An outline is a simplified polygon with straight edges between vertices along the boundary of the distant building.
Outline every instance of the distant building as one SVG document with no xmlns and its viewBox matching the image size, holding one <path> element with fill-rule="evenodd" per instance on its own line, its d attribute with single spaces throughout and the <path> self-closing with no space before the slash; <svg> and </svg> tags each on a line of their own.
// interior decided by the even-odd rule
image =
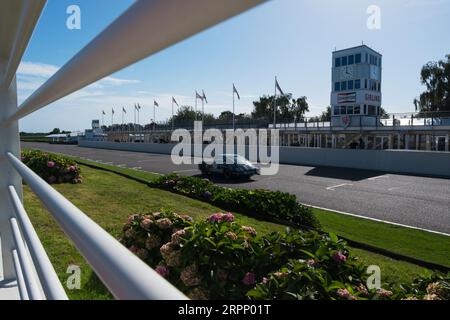
<svg viewBox="0 0 450 320">
<path fill-rule="evenodd" d="M 382 77 L 382 55 L 374 50 L 365 45 L 332 52 L 332 87 L 331 96 L 332 118 L 331 125 L 339 127 L 376 126 L 380 119 L 382 99 L 381 87 Z"/>
<path fill-rule="evenodd" d="M 105 134 L 100 126 L 100 121 L 98 120 L 92 120 L 92 129 L 86 129 L 84 133 L 84 138 L 85 140 L 94 141 L 106 141 L 107 139 L 107 134 Z"/>
</svg>

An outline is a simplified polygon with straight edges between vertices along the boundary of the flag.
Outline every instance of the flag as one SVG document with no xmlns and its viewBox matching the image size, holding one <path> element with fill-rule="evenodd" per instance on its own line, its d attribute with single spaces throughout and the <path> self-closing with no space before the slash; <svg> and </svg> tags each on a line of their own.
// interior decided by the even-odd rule
<svg viewBox="0 0 450 320">
<path fill-rule="evenodd" d="M 154 102 L 154 106 L 159 107 L 159 105 L 155 99 Z"/>
<path fill-rule="evenodd" d="M 106 115 L 106 114 L 104 110 L 102 110 L 102 114 L 105 115 Z"/>
<path fill-rule="evenodd" d="M 114 109 L 112 107 L 112 114 L 114 114 Z"/>
<path fill-rule="evenodd" d="M 124 107 L 123 106 L 122 111 L 126 114 L 127 113 Z"/>
<path fill-rule="evenodd" d="M 281 88 L 276 78 L 275 83 L 276 87 L 279 91 L 281 94 L 282 95 L 284 95 L 284 93 Z"/>
<path fill-rule="evenodd" d="M 202 91 L 202 95 L 203 93 L 202 99 L 204 99 L 205 103 L 208 103 L 206 96 L 203 90 Z"/>
<path fill-rule="evenodd" d="M 134 106 L 135 110 L 139 110 L 138 106 L 135 104 Z"/>
<path fill-rule="evenodd" d="M 137 104 L 138 110 L 142 109 L 141 108 L 140 104 Z"/>
<path fill-rule="evenodd" d="M 204 100 L 203 99 L 203 97 L 201 95 L 200 96 L 196 90 L 196 99 Z"/>
<path fill-rule="evenodd" d="M 233 93 L 236 93 L 237 96 L 240 101 L 240 96 L 236 88 L 235 87 L 234 83 L 233 85 Z"/>
<path fill-rule="evenodd" d="M 173 96 L 172 98 L 172 102 L 178 106 L 179 107 L 178 103 L 177 102 Z"/>
</svg>

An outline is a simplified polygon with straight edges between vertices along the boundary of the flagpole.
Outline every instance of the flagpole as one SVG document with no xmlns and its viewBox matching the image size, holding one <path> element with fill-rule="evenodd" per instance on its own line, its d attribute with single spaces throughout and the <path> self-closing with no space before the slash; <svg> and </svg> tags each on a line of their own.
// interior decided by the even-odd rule
<svg viewBox="0 0 450 320">
<path fill-rule="evenodd" d="M 235 89 L 234 82 L 233 85 L 233 107 L 232 122 L 232 126 L 234 132 L 235 129 L 235 91 L 234 93 Z"/>
<path fill-rule="evenodd" d="M 174 99 L 172 96 L 172 132 L 174 129 Z"/>
<path fill-rule="evenodd" d="M 197 93 L 196 91 L 195 100 L 195 121 L 197 121 Z"/>
<path fill-rule="evenodd" d="M 277 77 L 275 75 L 275 81 L 274 100 L 273 105 L 274 103 L 274 112 L 273 125 L 273 129 L 276 129 L 276 110 L 277 112 L 276 107 L 276 92 L 277 90 L 276 85 L 277 81 Z"/>
</svg>

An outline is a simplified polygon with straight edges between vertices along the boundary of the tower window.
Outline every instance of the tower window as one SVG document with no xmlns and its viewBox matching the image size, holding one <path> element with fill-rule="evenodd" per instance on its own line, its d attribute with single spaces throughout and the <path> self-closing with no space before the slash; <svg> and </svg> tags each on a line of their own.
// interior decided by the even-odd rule
<svg viewBox="0 0 450 320">
<path fill-rule="evenodd" d="M 354 55 L 350 55 L 349 57 L 348 55 L 348 63 L 349 65 L 353 65 L 355 61 L 354 60 Z"/>
<path fill-rule="evenodd" d="M 354 88 L 354 82 L 355 81 L 351 80 L 349 81 L 348 82 L 348 90 L 353 90 Z"/>
<path fill-rule="evenodd" d="M 339 57 L 340 58 L 335 58 L 335 67 L 340 67 L 341 65 L 341 58 Z"/>
</svg>

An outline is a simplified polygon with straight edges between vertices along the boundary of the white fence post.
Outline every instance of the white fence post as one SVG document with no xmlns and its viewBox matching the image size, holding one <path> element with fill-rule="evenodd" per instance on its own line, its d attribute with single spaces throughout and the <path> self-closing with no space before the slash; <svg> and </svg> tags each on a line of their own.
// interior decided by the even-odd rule
<svg viewBox="0 0 450 320">
<path fill-rule="evenodd" d="M 9 199 L 8 186 L 12 185 L 15 187 L 20 198 L 22 198 L 22 191 L 21 178 L 17 172 L 10 165 L 5 156 L 6 152 L 11 152 L 20 158 L 20 145 L 18 125 L 17 121 L 13 121 L 0 127 L 0 227 L 1 247 L 0 254 L 2 254 L 3 274 L 5 280 L 15 280 L 16 276 L 13 259 L 11 252 L 15 247 L 9 223 L 10 216 L 14 214 L 14 210 Z M 7 118 L 17 110 L 17 99 L 16 80 L 14 77 L 11 86 L 0 88 L 0 122 Z M 4 66 L 0 64 L 0 70 L 4 70 Z M 0 77 L 4 76 L 0 72 Z"/>
</svg>

